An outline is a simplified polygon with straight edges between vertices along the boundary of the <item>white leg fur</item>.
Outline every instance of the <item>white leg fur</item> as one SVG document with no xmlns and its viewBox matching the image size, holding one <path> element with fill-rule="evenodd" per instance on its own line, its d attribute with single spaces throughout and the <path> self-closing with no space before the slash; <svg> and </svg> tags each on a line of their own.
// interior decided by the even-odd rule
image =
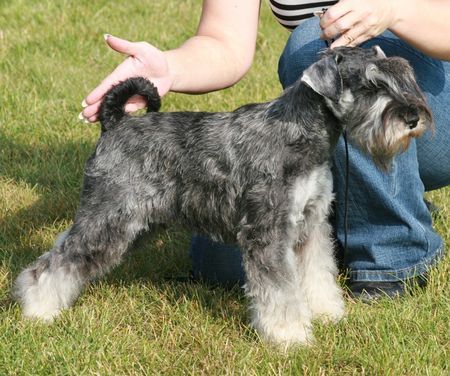
<svg viewBox="0 0 450 376">
<path fill-rule="evenodd" d="M 297 259 L 297 268 L 301 283 L 301 288 L 314 317 L 320 316 L 336 321 L 344 315 L 344 305 L 341 290 L 336 282 L 337 269 L 333 253 L 333 244 L 331 238 L 331 228 L 327 221 L 330 204 L 333 198 L 332 189 L 332 176 L 328 164 L 324 164 L 305 178 L 299 178 L 295 185 L 292 193 L 293 201 L 291 219 L 293 225 L 297 224 L 299 228 L 298 237 L 302 244 L 295 247 Z"/>
<path fill-rule="evenodd" d="M 341 290 L 337 283 L 336 279 L 338 272 L 333 253 L 333 245 L 331 239 L 331 226 L 325 222 L 313 229 L 307 241 L 297 249 L 299 260 L 299 271 L 303 277 L 301 287 L 305 294 L 310 308 L 314 317 L 319 317 L 325 320 L 331 320 L 335 322 L 342 318 L 345 312 L 344 303 Z"/>
<path fill-rule="evenodd" d="M 41 319 L 47 321 L 51 321 L 54 317 L 58 316 L 61 310 L 70 307 L 81 291 L 82 285 L 75 275 L 68 275 L 66 271 L 61 268 L 54 270 L 49 270 L 42 272 L 37 280 L 34 276 L 35 272 L 30 268 L 23 271 L 19 276 L 15 284 L 15 293 L 22 305 L 23 309 L 23 314 L 25 317 Z"/>
<path fill-rule="evenodd" d="M 54 267 L 54 260 L 60 256 L 51 252 L 47 252 L 38 259 L 35 264 L 21 272 L 16 281 L 14 287 L 14 294 L 20 302 L 23 308 L 23 313 L 25 317 L 35 318 L 50 321 L 59 314 L 62 309 L 70 307 L 82 289 L 83 284 L 76 271 L 70 269 L 70 267 Z M 58 238 L 55 243 L 56 246 L 60 245 L 64 240 L 67 235 L 68 231 L 64 231 Z"/>
<path fill-rule="evenodd" d="M 252 325 L 259 333 L 264 340 L 280 345 L 286 348 L 298 344 L 310 344 L 313 340 L 311 321 L 311 312 L 302 290 L 299 288 L 300 284 L 298 273 L 296 257 L 292 249 L 286 253 L 287 261 L 287 267 L 286 274 L 294 277 L 288 280 L 275 282 L 268 278 L 262 283 L 253 283 L 249 280 L 245 286 L 247 295 L 251 298 L 251 311 L 252 315 L 251 320 Z"/>
<path fill-rule="evenodd" d="M 253 302 L 251 306 L 252 315 L 251 320 L 251 324 L 258 332 L 264 340 L 286 347 L 298 344 L 310 344 L 313 340 L 311 321 L 311 312 L 305 299 L 300 296 L 298 289 L 283 290 L 271 288 L 273 289 L 266 289 L 267 299 L 264 301 Z"/>
</svg>

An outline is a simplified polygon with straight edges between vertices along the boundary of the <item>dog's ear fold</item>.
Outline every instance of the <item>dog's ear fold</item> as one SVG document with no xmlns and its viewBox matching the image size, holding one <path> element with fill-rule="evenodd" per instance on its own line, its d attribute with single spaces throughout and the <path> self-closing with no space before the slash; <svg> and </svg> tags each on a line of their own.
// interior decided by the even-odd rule
<svg viewBox="0 0 450 376">
<path fill-rule="evenodd" d="M 324 97 L 329 99 L 334 102 L 338 102 L 343 90 L 343 86 L 342 79 L 339 72 L 338 65 L 341 58 L 337 53 L 336 55 L 323 57 L 318 61 L 305 70 L 300 80 L 305 83 L 317 93 Z"/>
<path fill-rule="evenodd" d="M 374 84 L 377 85 L 377 81 L 387 81 L 387 79 L 383 73 L 380 70 L 376 63 L 371 63 L 369 64 L 368 64 L 365 70 L 365 74 L 366 78 Z M 386 56 L 381 48 L 377 45 L 373 47 L 372 46 L 372 50 L 375 52 L 377 60 L 378 59 L 386 59 Z"/>
<path fill-rule="evenodd" d="M 369 63 L 366 68 L 365 71 L 365 75 L 366 79 L 373 83 L 374 85 L 378 87 L 382 83 L 386 84 L 390 86 L 394 85 L 391 78 L 375 63 Z"/>
<path fill-rule="evenodd" d="M 365 70 L 365 74 L 366 78 L 374 84 L 376 85 L 378 80 L 380 80 L 382 76 L 382 75 L 379 69 L 376 64 L 372 63 L 368 64 Z"/>
</svg>

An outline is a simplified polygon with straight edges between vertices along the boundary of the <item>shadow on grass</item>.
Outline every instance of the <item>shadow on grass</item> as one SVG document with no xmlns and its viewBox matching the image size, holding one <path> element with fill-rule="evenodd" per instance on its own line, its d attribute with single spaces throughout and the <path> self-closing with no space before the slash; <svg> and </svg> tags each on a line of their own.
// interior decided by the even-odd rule
<svg viewBox="0 0 450 376">
<path fill-rule="evenodd" d="M 57 222 L 68 221 L 73 217 L 78 201 L 78 194 L 81 184 L 84 161 L 94 148 L 94 143 L 82 142 L 60 142 L 49 139 L 45 143 L 38 143 L 31 145 L 20 143 L 6 136 L 0 131 L 1 148 L 0 161 L 1 166 L 0 177 L 6 181 L 10 180 L 14 186 L 8 195 L 11 200 L 17 199 L 21 200 L 23 195 L 32 195 L 38 199 L 32 199 L 33 203 L 16 211 L 6 211 L 0 219 L 0 231 L 2 235 L 0 242 L 1 248 L 19 249 L 24 247 L 24 236 L 49 227 L 54 227 Z M 20 254 L 22 260 L 30 261 L 38 254 L 28 249 Z M 26 187 L 26 193 L 21 192 L 20 186 Z M 13 191 L 17 183 L 17 192 Z M 15 268 L 16 262 L 12 263 Z"/>
</svg>

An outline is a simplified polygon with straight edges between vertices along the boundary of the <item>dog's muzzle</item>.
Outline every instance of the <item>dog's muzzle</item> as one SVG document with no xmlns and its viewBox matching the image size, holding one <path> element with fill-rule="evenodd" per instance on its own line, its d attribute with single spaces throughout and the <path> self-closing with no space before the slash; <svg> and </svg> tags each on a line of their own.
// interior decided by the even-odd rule
<svg viewBox="0 0 450 376">
<path fill-rule="evenodd" d="M 390 124 L 401 122 L 407 128 L 410 130 L 415 130 L 419 124 L 423 124 L 421 131 L 432 128 L 432 116 L 431 112 L 425 103 L 414 98 L 405 103 L 401 103 L 393 101 L 387 105 L 383 112 L 382 117 L 383 124 L 387 127 Z"/>
</svg>

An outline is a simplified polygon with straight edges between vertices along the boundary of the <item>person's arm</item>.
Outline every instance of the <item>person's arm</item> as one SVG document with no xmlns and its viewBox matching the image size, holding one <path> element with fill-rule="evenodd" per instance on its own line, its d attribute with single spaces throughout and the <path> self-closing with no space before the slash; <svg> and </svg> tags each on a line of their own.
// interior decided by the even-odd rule
<svg viewBox="0 0 450 376">
<path fill-rule="evenodd" d="M 427 55 L 443 60 L 450 60 L 450 0 L 402 0 L 398 2 L 403 4 L 398 10 L 397 15 L 397 19 L 390 28 L 393 33 Z"/>
<path fill-rule="evenodd" d="M 204 1 L 203 10 L 196 36 L 189 39 L 177 49 L 166 52 L 168 62 L 173 81 L 172 91 L 187 93 L 204 93 L 228 87 L 239 81 L 249 69 L 253 60 L 256 42 L 260 0 L 208 0 Z"/>
<path fill-rule="evenodd" d="M 428 55 L 439 59 L 450 60 L 450 0 L 362 0 L 343 0 L 329 8 L 320 21 L 323 32 L 322 38 L 329 39 L 341 35 L 331 46 L 332 48 L 346 45 L 355 46 L 382 33 L 388 29 L 405 41 Z"/>
<path fill-rule="evenodd" d="M 127 59 L 122 63 L 93 90 L 84 100 L 82 116 L 91 122 L 97 121 L 97 114 L 102 98 L 112 85 L 129 77 L 142 76 L 149 78 L 156 86 L 160 95 L 164 95 L 169 91 L 188 93 L 203 93 L 221 89 L 231 86 L 240 80 L 250 68 L 255 50 L 259 12 L 260 0 L 204 0 L 202 14 L 196 35 L 188 40 L 178 48 L 164 52 L 145 42 L 131 42 L 107 35 L 106 42 L 115 51 L 129 55 Z M 127 110 L 132 111 L 145 107 L 145 102 L 140 98 L 133 98 L 127 106 Z"/>
</svg>

